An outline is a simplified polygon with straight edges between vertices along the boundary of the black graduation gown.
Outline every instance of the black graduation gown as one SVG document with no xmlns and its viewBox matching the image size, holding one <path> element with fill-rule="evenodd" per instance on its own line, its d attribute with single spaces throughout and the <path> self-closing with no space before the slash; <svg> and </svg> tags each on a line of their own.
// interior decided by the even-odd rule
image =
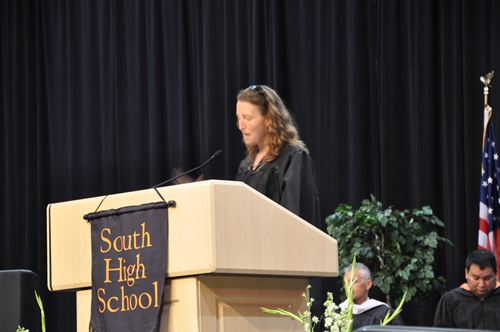
<svg viewBox="0 0 500 332">
<path fill-rule="evenodd" d="M 242 181 L 263 194 L 317 227 L 321 228 L 319 204 L 319 196 L 317 191 L 314 164 L 307 151 L 302 148 L 291 145 L 286 145 L 282 150 L 279 156 L 273 161 L 268 163 L 264 163 L 254 171 L 251 167 L 252 161 L 247 158 L 241 161 L 235 180 Z"/>
<path fill-rule="evenodd" d="M 439 327 L 445 327 L 469 329 L 477 329 L 500 330 L 500 288 L 497 287 L 492 293 L 482 300 L 469 291 L 459 287 L 452 290 L 443 295 L 439 302 L 435 313 L 434 326 Z"/>
<path fill-rule="evenodd" d="M 380 325 L 380 323 L 385 317 L 388 311 L 391 311 L 392 315 L 393 311 L 389 306 L 385 305 L 380 305 L 373 308 L 363 312 L 360 314 L 353 314 L 353 322 L 352 331 L 364 326 L 373 325 Z M 404 325 L 404 323 L 400 315 L 399 315 L 389 324 L 394 325 Z"/>
</svg>

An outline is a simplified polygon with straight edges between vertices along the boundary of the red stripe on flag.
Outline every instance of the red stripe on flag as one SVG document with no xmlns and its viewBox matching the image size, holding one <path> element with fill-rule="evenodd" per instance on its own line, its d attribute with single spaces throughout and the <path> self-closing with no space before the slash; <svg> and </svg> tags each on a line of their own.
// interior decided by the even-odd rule
<svg viewBox="0 0 500 332">
<path fill-rule="evenodd" d="M 490 226 L 488 222 L 485 219 L 481 218 L 480 217 L 479 224 L 479 230 L 484 232 L 484 233 L 488 234 L 490 230 Z"/>
</svg>

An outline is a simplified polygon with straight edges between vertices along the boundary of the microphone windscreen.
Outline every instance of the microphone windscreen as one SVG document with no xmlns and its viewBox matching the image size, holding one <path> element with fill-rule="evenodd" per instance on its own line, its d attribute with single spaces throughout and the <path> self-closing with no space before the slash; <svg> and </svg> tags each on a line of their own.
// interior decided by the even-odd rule
<svg viewBox="0 0 500 332">
<path fill-rule="evenodd" d="M 215 158 L 223 154 L 223 150 L 221 149 L 217 150 L 212 156 L 212 158 Z"/>
</svg>

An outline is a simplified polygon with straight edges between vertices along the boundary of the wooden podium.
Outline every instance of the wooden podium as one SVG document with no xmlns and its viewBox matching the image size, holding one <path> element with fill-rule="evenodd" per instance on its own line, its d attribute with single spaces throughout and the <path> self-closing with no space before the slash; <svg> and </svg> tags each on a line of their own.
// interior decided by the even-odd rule
<svg viewBox="0 0 500 332">
<path fill-rule="evenodd" d="M 308 282 L 307 277 L 318 276 L 333 277 L 338 275 L 337 242 L 328 235 L 243 183 L 235 181 L 210 180 L 201 182 L 158 188 L 166 200 L 174 200 L 177 207 L 169 209 L 167 268 L 162 319 L 160 331 L 302 331 L 302 327 L 292 319 L 262 313 L 260 307 L 280 307 L 291 311 L 304 310 L 305 304 L 301 296 Z M 96 197 L 47 205 L 48 287 L 50 291 L 75 290 L 77 294 L 77 331 L 88 331 L 90 316 L 91 288 L 91 242 L 90 225 L 83 219 L 83 215 L 94 211 L 104 197 Z M 99 210 L 104 210 L 159 201 L 159 197 L 153 189 L 108 195 Z"/>
</svg>

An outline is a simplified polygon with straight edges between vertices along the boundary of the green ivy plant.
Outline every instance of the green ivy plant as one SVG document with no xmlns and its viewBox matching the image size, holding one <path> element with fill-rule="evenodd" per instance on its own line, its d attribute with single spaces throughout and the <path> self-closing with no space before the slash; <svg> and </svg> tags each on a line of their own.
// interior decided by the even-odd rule
<svg viewBox="0 0 500 332">
<path fill-rule="evenodd" d="M 382 204 L 372 194 L 370 199 L 363 200 L 360 209 L 354 210 L 351 205 L 343 204 L 339 205 L 333 214 L 326 218 L 327 232 L 338 241 L 339 251 L 339 265 L 343 267 L 349 265 L 351 258 L 355 256 L 371 269 L 374 282 L 374 288 L 379 290 L 385 297 L 386 302 L 390 305 L 399 301 L 403 298 L 403 294 L 406 290 L 405 300 L 409 302 L 412 298 L 423 299 L 430 290 L 444 290 L 444 278 L 436 276 L 434 270 L 434 259 L 436 250 L 441 243 L 452 244 L 448 239 L 439 235 L 439 230 L 444 227 L 444 223 L 435 215 L 430 207 L 426 206 L 419 209 L 405 210 L 399 210 L 392 207 L 383 208 Z"/>
</svg>

